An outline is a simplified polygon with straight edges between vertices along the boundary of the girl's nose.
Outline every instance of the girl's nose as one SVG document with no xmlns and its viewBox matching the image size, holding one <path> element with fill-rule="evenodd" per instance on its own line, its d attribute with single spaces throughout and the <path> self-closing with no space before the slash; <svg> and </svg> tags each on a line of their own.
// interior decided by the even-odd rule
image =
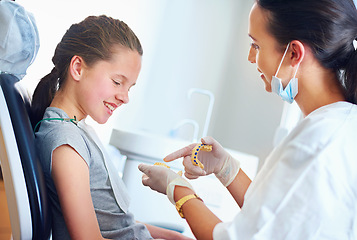
<svg viewBox="0 0 357 240">
<path fill-rule="evenodd" d="M 129 101 L 129 95 L 128 91 L 121 91 L 116 94 L 116 99 L 124 103 L 125 104 L 127 104 Z"/>
<path fill-rule="evenodd" d="M 254 47 L 250 47 L 250 49 L 248 55 L 248 61 L 251 63 L 256 63 L 256 50 L 252 48 Z"/>
</svg>

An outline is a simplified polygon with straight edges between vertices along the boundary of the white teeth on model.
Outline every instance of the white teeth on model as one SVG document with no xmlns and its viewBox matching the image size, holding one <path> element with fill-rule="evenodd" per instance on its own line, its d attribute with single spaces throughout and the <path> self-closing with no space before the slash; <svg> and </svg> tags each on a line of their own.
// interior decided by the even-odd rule
<svg viewBox="0 0 357 240">
<path fill-rule="evenodd" d="M 112 111 L 116 110 L 115 109 L 113 106 L 107 103 L 104 104 Z"/>
</svg>

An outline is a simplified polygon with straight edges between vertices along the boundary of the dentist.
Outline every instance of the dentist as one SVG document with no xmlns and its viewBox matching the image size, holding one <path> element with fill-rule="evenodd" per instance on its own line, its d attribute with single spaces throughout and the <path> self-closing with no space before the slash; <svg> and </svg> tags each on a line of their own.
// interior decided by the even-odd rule
<svg viewBox="0 0 357 240">
<path fill-rule="evenodd" d="M 233 159 L 216 140 L 210 137 L 201 138 L 202 143 L 212 145 L 213 150 L 209 152 L 199 152 L 198 159 L 204 164 L 204 170 L 191 164 L 191 152 L 196 144 L 190 145 L 167 156 L 164 161 L 172 161 L 182 157 L 185 168 L 185 176 L 190 179 L 214 173 L 234 198 L 241 209 L 232 222 L 223 222 L 210 211 L 195 193 L 189 182 L 169 169 L 160 166 L 138 165 L 143 174 L 143 184 L 161 193 L 166 194 L 171 202 L 175 204 L 181 216 L 185 217 L 197 239 L 357 239 L 357 66 L 357 10 L 352 0 L 312 0 L 308 1 L 294 0 L 256 0 L 251 10 L 249 20 L 249 36 L 252 41 L 247 60 L 256 65 L 267 91 L 277 93 L 283 100 L 290 102 L 296 101 L 305 117 L 291 132 L 270 154 L 253 182 L 247 176 L 240 167 L 238 159 Z"/>
</svg>

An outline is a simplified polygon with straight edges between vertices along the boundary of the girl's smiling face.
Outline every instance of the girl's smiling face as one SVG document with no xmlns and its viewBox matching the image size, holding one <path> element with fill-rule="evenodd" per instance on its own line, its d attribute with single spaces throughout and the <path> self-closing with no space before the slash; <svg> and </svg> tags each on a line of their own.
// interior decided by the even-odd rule
<svg viewBox="0 0 357 240">
<path fill-rule="evenodd" d="M 83 117 L 90 116 L 97 122 L 101 124 L 105 123 L 112 114 L 114 110 L 120 106 L 129 102 L 129 98 L 128 94 L 131 87 L 135 85 L 141 68 L 141 57 L 138 52 L 123 48 L 124 47 L 117 47 L 113 53 L 112 58 L 108 61 L 100 60 L 90 67 L 83 64 L 80 80 L 77 82 L 79 86 L 77 93 L 78 98 L 76 102 L 78 105 L 77 107 Z"/>
<path fill-rule="evenodd" d="M 257 65 L 257 70 L 261 73 L 261 77 L 265 84 L 266 91 L 271 92 L 271 81 L 272 77 L 276 72 L 279 64 L 283 55 L 284 50 L 283 48 L 279 49 L 280 48 L 277 42 L 273 36 L 267 31 L 268 21 L 268 13 L 265 11 L 255 3 L 250 13 L 249 20 L 249 36 L 252 41 L 248 56 L 248 61 Z M 285 76 L 283 72 L 279 71 L 279 76 Z"/>
</svg>

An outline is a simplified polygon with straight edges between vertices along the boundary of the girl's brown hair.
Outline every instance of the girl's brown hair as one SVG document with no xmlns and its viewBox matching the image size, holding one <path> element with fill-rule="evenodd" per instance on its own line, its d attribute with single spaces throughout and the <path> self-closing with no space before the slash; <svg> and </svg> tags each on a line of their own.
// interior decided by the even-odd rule
<svg viewBox="0 0 357 240">
<path fill-rule="evenodd" d="M 99 60 L 110 60 L 113 52 L 113 46 L 119 45 L 137 52 L 142 56 L 143 50 L 139 40 L 132 30 L 122 21 L 102 15 L 103 16 L 92 16 L 88 17 L 78 24 L 74 24 L 69 28 L 56 48 L 52 60 L 54 67 L 50 73 L 41 79 L 35 90 L 32 98 L 31 111 L 32 124 L 34 125 L 41 120 L 44 114 L 45 110 L 51 103 L 57 90 L 62 87 L 67 75 L 70 62 L 73 56 L 81 56 L 87 65 L 91 66 Z"/>
</svg>

